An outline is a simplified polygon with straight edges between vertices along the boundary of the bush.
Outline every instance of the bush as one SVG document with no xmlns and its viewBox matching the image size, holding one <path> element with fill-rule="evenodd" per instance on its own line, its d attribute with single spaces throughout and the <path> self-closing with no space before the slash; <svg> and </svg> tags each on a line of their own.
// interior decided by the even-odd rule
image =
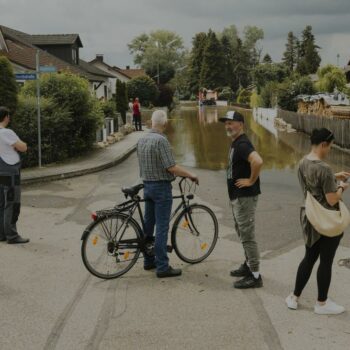
<svg viewBox="0 0 350 350">
<path fill-rule="evenodd" d="M 250 106 L 251 108 L 255 108 L 262 107 L 263 106 L 263 102 L 261 96 L 257 94 L 258 93 L 254 90 L 251 96 L 250 101 Z"/>
<path fill-rule="evenodd" d="M 124 123 L 125 125 L 126 119 L 126 112 L 127 112 L 129 108 L 128 103 L 128 96 L 127 87 L 126 83 L 122 82 L 118 79 L 117 78 L 116 85 L 116 97 L 115 102 L 117 113 L 118 111 L 121 115 Z"/>
<path fill-rule="evenodd" d="M 234 94 L 231 88 L 229 87 L 224 87 L 220 93 L 218 94 L 218 98 L 219 100 L 223 100 L 232 101 L 234 96 Z"/>
<path fill-rule="evenodd" d="M 318 74 L 319 80 L 316 84 L 318 91 L 324 92 L 328 92 L 330 93 L 335 91 L 336 88 L 339 91 L 344 91 L 346 87 L 346 83 L 347 83 L 345 74 L 343 70 L 338 67 L 331 65 L 326 65 L 318 70 Z"/>
<path fill-rule="evenodd" d="M 277 96 L 279 84 L 276 82 L 268 82 L 262 89 L 260 94 L 262 102 L 262 106 L 266 108 L 272 108 L 276 106 L 277 100 Z"/>
<path fill-rule="evenodd" d="M 41 126 L 42 148 L 42 164 L 58 161 L 66 160 L 69 156 L 70 143 L 66 135 L 70 135 L 70 126 L 73 122 L 71 114 L 67 108 L 58 105 L 51 100 L 46 98 L 41 98 Z M 28 97 L 19 96 L 19 102 L 16 116 L 11 121 L 10 127 L 28 144 L 28 151 L 24 154 L 22 159 L 23 163 L 23 167 L 34 166 L 38 166 L 38 136 L 37 113 L 37 102 L 35 97 Z"/>
<path fill-rule="evenodd" d="M 43 74 L 40 81 L 41 87 L 41 95 L 45 98 L 51 99 L 55 105 L 69 112 L 71 117 L 71 121 L 67 129 L 61 142 L 65 144 L 69 157 L 72 157 L 83 154 L 91 149 L 96 139 L 96 131 L 103 123 L 104 115 L 100 104 L 96 98 L 91 95 L 89 88 L 88 81 L 83 78 L 77 76 L 69 73 L 63 73 L 59 74 Z M 36 91 L 35 82 L 27 82 L 21 91 L 24 96 L 36 96 Z"/>
<path fill-rule="evenodd" d="M 252 92 L 244 88 L 239 91 L 237 101 L 240 104 L 244 104 L 249 105 L 250 101 L 251 93 Z"/>
<path fill-rule="evenodd" d="M 9 109 L 11 114 L 15 114 L 16 110 L 17 102 L 17 85 L 11 64 L 9 60 L 5 56 L 0 56 L 0 106 L 5 106 Z"/>
<path fill-rule="evenodd" d="M 166 107 L 170 108 L 172 104 L 174 95 L 174 90 L 168 85 L 160 85 L 159 90 L 159 94 L 158 98 L 156 102 L 156 106 L 162 107 Z"/>
<path fill-rule="evenodd" d="M 103 111 L 104 117 L 105 118 L 115 118 L 116 114 L 116 106 L 114 101 L 112 100 L 108 100 L 110 101 L 100 101 L 101 110 Z"/>
<path fill-rule="evenodd" d="M 127 87 L 129 96 L 129 98 L 135 99 L 137 96 L 139 99 L 141 104 L 147 106 L 151 103 L 154 104 L 158 97 L 159 92 L 157 87 L 154 81 L 150 77 L 146 76 L 141 76 L 143 77 L 138 77 L 131 80 L 127 83 Z"/>
</svg>

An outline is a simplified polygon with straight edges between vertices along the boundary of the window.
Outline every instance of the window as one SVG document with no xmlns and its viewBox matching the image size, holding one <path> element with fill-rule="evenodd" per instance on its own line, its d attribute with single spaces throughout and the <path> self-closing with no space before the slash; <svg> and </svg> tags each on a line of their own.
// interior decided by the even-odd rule
<svg viewBox="0 0 350 350">
<path fill-rule="evenodd" d="M 108 92 L 107 87 L 108 86 L 104 85 L 104 96 L 107 101 L 108 96 Z"/>
<path fill-rule="evenodd" d="M 77 60 L 77 53 L 76 49 L 72 49 L 72 59 L 73 63 L 77 64 L 78 63 Z"/>
</svg>

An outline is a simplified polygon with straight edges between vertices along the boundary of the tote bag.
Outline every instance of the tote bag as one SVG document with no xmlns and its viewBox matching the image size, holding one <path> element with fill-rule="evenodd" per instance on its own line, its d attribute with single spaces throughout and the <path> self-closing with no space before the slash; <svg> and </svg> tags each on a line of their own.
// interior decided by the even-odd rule
<svg viewBox="0 0 350 350">
<path fill-rule="evenodd" d="M 305 204 L 305 213 L 307 218 L 316 231 L 325 236 L 332 237 L 340 235 L 350 224 L 350 214 L 348 209 L 343 201 L 339 201 L 339 210 L 331 210 L 327 209 L 318 202 L 308 190 L 307 192 Z"/>
</svg>

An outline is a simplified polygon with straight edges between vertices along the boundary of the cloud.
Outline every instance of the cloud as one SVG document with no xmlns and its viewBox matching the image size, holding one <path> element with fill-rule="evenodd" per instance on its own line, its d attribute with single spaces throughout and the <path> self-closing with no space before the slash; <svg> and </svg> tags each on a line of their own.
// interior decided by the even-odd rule
<svg viewBox="0 0 350 350">
<path fill-rule="evenodd" d="M 207 2 L 202 0 L 102 0 L 30 0 L 0 0 L 0 24 L 30 33 L 80 33 L 84 47 L 81 52 L 83 58 L 92 59 L 96 53 L 103 53 L 111 64 L 123 66 L 133 62 L 126 46 L 136 35 L 158 29 L 166 29 L 175 31 L 183 37 L 186 45 L 190 46 L 192 37 L 199 31 L 206 31 L 210 28 L 218 31 L 234 23 L 242 33 L 244 25 L 256 25 L 264 29 L 265 37 L 263 43 L 264 51 L 269 52 L 275 60 L 279 60 L 284 50 L 287 34 L 291 30 L 299 35 L 305 26 L 309 24 L 313 26 L 317 42 L 322 48 L 321 52 L 324 63 L 335 62 L 336 53 L 340 53 L 342 65 L 350 58 L 349 40 L 350 0 L 243 0 L 220 0 Z"/>
</svg>

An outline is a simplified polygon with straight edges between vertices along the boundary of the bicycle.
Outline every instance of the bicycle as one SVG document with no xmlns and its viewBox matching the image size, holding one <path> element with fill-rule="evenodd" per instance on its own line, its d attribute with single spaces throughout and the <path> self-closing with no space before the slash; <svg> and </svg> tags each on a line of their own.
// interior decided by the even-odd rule
<svg viewBox="0 0 350 350">
<path fill-rule="evenodd" d="M 119 277 L 125 274 L 135 265 L 141 254 L 154 255 L 154 241 L 147 240 L 144 234 L 144 220 L 141 205 L 145 200 L 140 197 L 139 192 L 144 188 L 143 183 L 129 188 L 122 188 L 126 201 L 113 207 L 92 213 L 92 221 L 83 232 L 81 251 L 83 263 L 89 272 L 95 276 L 104 279 L 111 279 Z M 174 220 L 171 230 L 171 246 L 167 246 L 169 253 L 174 249 L 178 257 L 186 263 L 195 264 L 204 260 L 212 253 L 218 238 L 218 221 L 213 211 L 205 205 L 190 202 L 194 197 L 196 185 L 191 184 L 183 177 L 179 182 L 180 195 L 175 195 L 172 199 L 181 199 L 180 203 L 172 213 L 170 221 Z M 138 211 L 141 225 L 133 217 Z"/>
</svg>

